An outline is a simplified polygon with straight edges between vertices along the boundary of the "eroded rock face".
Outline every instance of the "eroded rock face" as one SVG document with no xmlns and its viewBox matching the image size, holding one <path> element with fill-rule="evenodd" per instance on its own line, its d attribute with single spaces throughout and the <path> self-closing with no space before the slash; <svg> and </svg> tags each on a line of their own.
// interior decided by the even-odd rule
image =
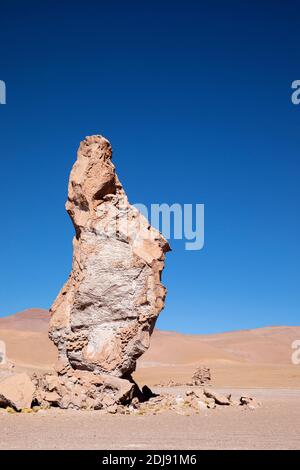
<svg viewBox="0 0 300 470">
<path fill-rule="evenodd" d="M 111 406 L 116 405 L 124 405 L 130 402 L 137 393 L 136 385 L 128 380 L 107 375 L 94 374 L 90 372 L 69 369 L 68 372 L 62 375 L 47 374 L 34 376 L 33 381 L 36 388 L 35 398 L 38 404 L 45 408 L 53 406 L 57 406 L 64 409 L 72 409 L 97 410 L 106 409 Z"/>
<path fill-rule="evenodd" d="M 210 383 L 211 379 L 211 374 L 210 369 L 206 366 L 202 365 L 197 368 L 192 378 L 192 381 L 193 385 L 200 386 L 207 385 Z"/>
<path fill-rule="evenodd" d="M 161 275 L 164 265 L 165 253 L 170 250 L 168 243 L 157 230 L 151 227 L 145 217 L 134 207 L 129 204 L 126 194 L 116 174 L 112 160 L 112 151 L 110 143 L 103 137 L 97 135 L 86 138 L 80 145 L 77 158 L 70 175 L 66 208 L 73 222 L 76 234 L 73 241 L 73 267 L 68 280 L 62 289 L 52 307 L 49 335 L 57 347 L 59 356 L 59 376 L 71 371 L 88 371 L 94 374 L 128 378 L 135 369 L 137 358 L 146 351 L 157 317 L 164 306 L 166 291 L 161 282 Z"/>
</svg>

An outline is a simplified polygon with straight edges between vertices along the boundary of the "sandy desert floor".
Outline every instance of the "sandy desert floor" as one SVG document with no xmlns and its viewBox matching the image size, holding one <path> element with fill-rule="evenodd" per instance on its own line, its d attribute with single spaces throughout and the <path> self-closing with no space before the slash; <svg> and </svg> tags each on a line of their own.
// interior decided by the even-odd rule
<svg viewBox="0 0 300 470">
<path fill-rule="evenodd" d="M 263 406 L 255 410 L 226 407 L 202 412 L 196 415 L 182 416 L 171 412 L 147 416 L 106 415 L 99 411 L 76 411 L 52 410 L 29 414 L 9 414 L 5 411 L 0 412 L 1 432 L 0 449 L 103 449 L 110 450 L 119 449 L 126 450 L 149 449 L 294 449 L 300 449 L 300 391 L 263 389 L 246 390 L 235 390 L 235 394 L 247 393 L 255 396 L 262 401 Z"/>
<path fill-rule="evenodd" d="M 28 414 L 10 414 L 0 409 L 1 436 L 0 449 L 202 449 L 300 449 L 300 365 L 292 365 L 291 358 L 293 341 L 300 338 L 300 327 L 286 327 L 282 326 L 212 335 L 184 335 L 173 332 L 154 331 L 149 351 L 139 360 L 134 377 L 140 386 L 147 384 L 155 391 L 182 393 L 184 389 L 177 387 L 160 389 L 156 384 L 172 380 L 183 383 L 189 381 L 198 365 L 205 364 L 211 368 L 213 389 L 226 390 L 234 395 L 252 395 L 262 402 L 262 407 L 255 410 L 222 407 L 214 410 L 202 411 L 195 415 L 185 416 L 170 412 L 153 415 L 134 416 L 108 415 L 101 412 L 51 410 Z M 56 359 L 56 350 L 47 337 L 48 312 L 40 310 L 29 310 L 23 313 L 0 319 L 0 338 L 6 342 L 8 358 L 14 362 L 16 371 L 50 371 Z"/>
</svg>

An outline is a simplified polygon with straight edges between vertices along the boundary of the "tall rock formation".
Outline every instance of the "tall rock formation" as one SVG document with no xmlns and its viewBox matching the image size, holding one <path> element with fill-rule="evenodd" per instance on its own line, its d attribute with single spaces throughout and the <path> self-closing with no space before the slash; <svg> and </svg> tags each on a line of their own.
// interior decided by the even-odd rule
<svg viewBox="0 0 300 470">
<path fill-rule="evenodd" d="M 166 291 L 161 282 L 161 275 L 164 265 L 165 253 L 170 250 L 168 243 L 158 231 L 149 225 L 148 221 L 135 207 L 130 205 L 125 192 L 116 174 L 112 159 L 112 151 L 110 143 L 100 135 L 94 135 L 86 138 L 80 145 L 76 161 L 70 175 L 66 208 L 74 224 L 75 232 L 73 243 L 73 259 L 72 272 L 53 305 L 49 332 L 49 336 L 58 348 L 59 361 L 57 367 L 59 377 L 77 377 L 80 383 L 94 381 L 104 383 L 109 382 L 109 376 L 117 384 L 119 378 L 129 379 L 136 366 L 136 361 L 148 348 L 151 334 L 158 316 L 164 306 Z"/>
</svg>

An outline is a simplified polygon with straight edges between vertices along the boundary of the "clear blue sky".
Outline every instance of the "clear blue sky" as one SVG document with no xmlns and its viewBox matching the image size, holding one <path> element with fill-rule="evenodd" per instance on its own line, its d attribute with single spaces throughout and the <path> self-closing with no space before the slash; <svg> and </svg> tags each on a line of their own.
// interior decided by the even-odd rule
<svg viewBox="0 0 300 470">
<path fill-rule="evenodd" d="M 0 317 L 31 307 L 49 308 L 66 279 L 71 265 L 73 228 L 64 208 L 68 177 L 79 142 L 87 135 L 101 133 L 112 141 L 119 176 L 132 202 L 153 203 L 205 203 L 205 248 L 201 251 L 185 251 L 183 241 L 173 241 L 163 280 L 169 291 L 167 305 L 158 322 L 160 328 L 197 333 L 286 324 L 299 326 L 300 234 L 299 211 L 300 195 L 300 107 L 291 104 L 291 82 L 300 78 L 300 7 L 297 1 L 157 1 L 45 1 L 41 2 L 6 0 L 1 3 L 0 46 L 1 50 L 0 77 L 7 85 L 7 105 L 0 105 L 1 157 L 1 230 Z"/>
</svg>

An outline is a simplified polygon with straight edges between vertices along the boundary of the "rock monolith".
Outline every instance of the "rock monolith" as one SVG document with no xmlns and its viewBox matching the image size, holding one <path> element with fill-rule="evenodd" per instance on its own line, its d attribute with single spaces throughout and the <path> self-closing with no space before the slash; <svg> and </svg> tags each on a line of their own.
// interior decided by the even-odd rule
<svg viewBox="0 0 300 470">
<path fill-rule="evenodd" d="M 49 336 L 58 348 L 59 361 L 57 365 L 58 381 L 53 390 L 62 398 L 54 397 L 59 406 L 68 407 L 70 395 L 74 394 L 74 387 L 78 385 L 77 397 L 83 395 L 75 407 L 86 403 L 86 396 L 92 388 L 94 397 L 101 390 L 94 400 L 99 408 L 99 395 L 105 403 L 104 395 L 107 390 L 112 402 L 115 396 L 130 396 L 132 383 L 131 374 L 135 369 L 137 360 L 147 349 L 156 320 L 165 303 L 166 291 L 161 282 L 161 275 L 164 267 L 165 253 L 170 250 L 169 244 L 157 230 L 150 226 L 146 218 L 133 206 L 129 204 L 126 194 L 119 180 L 112 162 L 112 149 L 110 143 L 100 135 L 86 137 L 80 145 L 76 161 L 70 175 L 66 207 L 75 228 L 75 236 L 73 242 L 73 261 L 71 274 L 52 306 Z M 50 392 L 43 382 L 44 394 Z M 125 380 L 120 386 L 116 378 Z M 93 407 L 91 399 L 88 406 Z"/>
</svg>

